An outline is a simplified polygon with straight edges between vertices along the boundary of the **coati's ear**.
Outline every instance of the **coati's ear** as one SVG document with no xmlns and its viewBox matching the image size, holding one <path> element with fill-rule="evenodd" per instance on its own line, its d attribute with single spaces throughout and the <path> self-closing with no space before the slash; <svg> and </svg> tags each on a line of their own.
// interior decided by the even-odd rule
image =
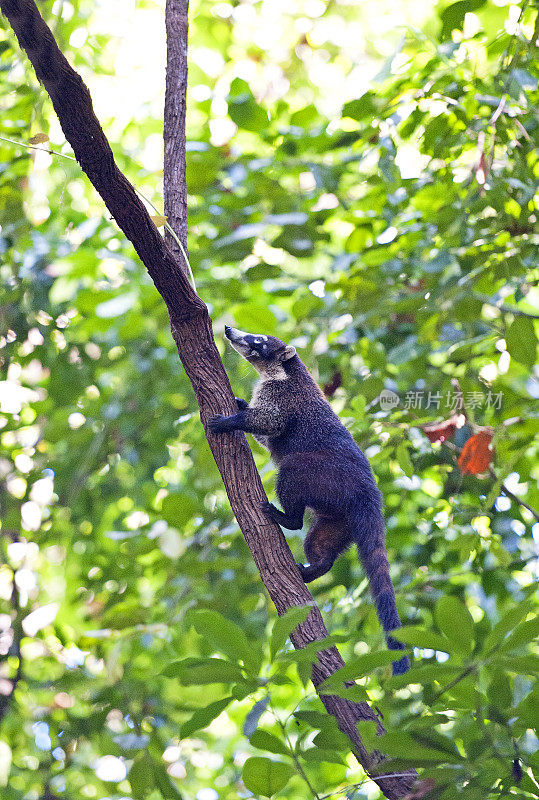
<svg viewBox="0 0 539 800">
<path fill-rule="evenodd" d="M 291 345 L 287 345 L 284 350 L 280 353 L 280 360 L 283 361 L 291 359 L 292 357 L 296 355 L 296 351 L 295 347 Z"/>
</svg>

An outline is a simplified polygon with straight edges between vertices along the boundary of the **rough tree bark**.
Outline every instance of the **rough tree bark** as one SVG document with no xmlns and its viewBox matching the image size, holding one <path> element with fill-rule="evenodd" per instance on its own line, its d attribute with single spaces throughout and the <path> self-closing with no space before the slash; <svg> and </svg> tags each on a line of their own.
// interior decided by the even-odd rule
<svg viewBox="0 0 539 800">
<path fill-rule="evenodd" d="M 188 43 L 188 0 L 167 0 L 165 10 L 166 44 L 167 48 L 166 71 L 166 86 L 164 116 L 164 210 L 167 221 L 178 237 L 187 253 L 187 201 L 186 168 L 186 100 L 188 69 L 187 53 Z M 183 255 L 172 235 L 166 230 L 165 241 L 181 265 L 185 263 Z"/>
<path fill-rule="evenodd" d="M 33 0 L 0 0 L 0 10 L 4 13 L 51 99 L 64 133 L 79 163 L 120 228 L 131 242 L 148 271 L 168 308 L 172 332 L 182 363 L 193 386 L 204 425 L 216 413 L 231 414 L 236 410 L 234 396 L 213 339 L 211 322 L 206 306 L 189 284 L 183 258 L 166 245 L 132 186 L 116 165 L 111 148 L 95 115 L 88 89 L 60 51 L 51 32 L 43 20 Z M 227 437 L 206 435 L 223 480 L 232 509 L 253 556 L 267 590 L 279 614 L 296 605 L 312 605 L 310 616 L 291 634 L 294 647 L 301 648 L 328 635 L 322 617 L 300 575 L 281 530 L 260 512 L 260 502 L 266 497 L 244 434 L 238 432 Z M 184 113 L 187 72 L 187 0 L 169 0 L 167 11 L 167 30 L 169 39 L 169 69 L 167 77 L 168 111 L 166 151 L 165 209 L 173 228 L 185 243 L 186 226 L 184 165 L 185 151 Z M 358 760 L 389 800 L 404 799 L 416 781 L 416 773 L 382 776 L 381 754 L 367 752 L 356 725 L 360 720 L 375 720 L 379 733 L 385 732 L 382 723 L 367 703 L 353 703 L 338 697 L 319 694 L 326 708 L 336 719 L 339 727 L 350 738 L 352 749 Z M 315 688 L 345 664 L 335 647 L 321 651 L 311 673 Z"/>
</svg>

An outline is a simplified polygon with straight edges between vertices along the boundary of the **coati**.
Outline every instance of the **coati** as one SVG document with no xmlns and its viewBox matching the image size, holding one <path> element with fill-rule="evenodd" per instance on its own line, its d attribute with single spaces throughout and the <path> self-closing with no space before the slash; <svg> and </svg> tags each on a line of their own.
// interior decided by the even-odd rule
<svg viewBox="0 0 539 800">
<path fill-rule="evenodd" d="M 381 497 L 367 459 L 332 409 L 293 347 L 272 336 L 251 334 L 226 326 L 224 334 L 236 351 L 255 367 L 260 376 L 250 403 L 237 398 L 238 412 L 229 416 L 218 415 L 209 420 L 209 430 L 214 434 L 240 430 L 254 434 L 256 440 L 268 448 L 279 470 L 275 487 L 283 512 L 270 503 L 264 503 L 264 510 L 271 519 L 290 530 L 301 530 L 306 506 L 314 511 L 315 519 L 306 536 L 303 548 L 310 564 L 298 565 L 305 583 L 317 578 L 329 571 L 338 555 L 355 542 L 368 577 L 378 616 L 384 630 L 389 648 L 401 651 L 405 646 L 389 634 L 400 627 L 385 545 L 384 523 L 381 508 Z M 403 674 L 409 667 L 408 656 L 393 662 L 393 674 Z"/>
</svg>

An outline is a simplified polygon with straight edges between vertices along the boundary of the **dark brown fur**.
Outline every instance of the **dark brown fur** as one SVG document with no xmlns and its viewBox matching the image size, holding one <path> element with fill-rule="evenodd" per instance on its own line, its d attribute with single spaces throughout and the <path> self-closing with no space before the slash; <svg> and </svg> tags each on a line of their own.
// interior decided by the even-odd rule
<svg viewBox="0 0 539 800">
<path fill-rule="evenodd" d="M 210 430 L 215 434 L 239 429 L 251 433 L 270 450 L 273 459 L 279 468 L 276 489 L 283 511 L 268 502 L 264 507 L 270 517 L 288 529 L 300 530 L 306 506 L 315 511 L 315 519 L 306 536 L 305 552 L 310 564 L 299 566 L 304 580 L 308 582 L 328 572 L 338 555 L 355 542 L 368 577 L 376 608 L 390 648 L 402 650 L 404 646 L 389 634 L 400 627 L 385 545 L 385 535 L 380 495 L 367 459 L 333 411 L 293 348 L 274 337 L 247 334 L 227 328 L 225 333 L 233 345 L 262 375 L 250 403 L 238 400 L 238 413 L 227 417 L 219 416 L 210 421 Z M 405 655 L 393 664 L 394 674 L 405 672 L 410 664 Z"/>
</svg>

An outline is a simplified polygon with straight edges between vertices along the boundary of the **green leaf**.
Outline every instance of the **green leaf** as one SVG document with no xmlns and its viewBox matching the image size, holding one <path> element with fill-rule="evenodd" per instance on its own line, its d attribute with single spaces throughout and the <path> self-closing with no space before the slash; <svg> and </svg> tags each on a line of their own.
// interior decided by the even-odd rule
<svg viewBox="0 0 539 800">
<path fill-rule="evenodd" d="M 212 703 L 205 707 L 196 710 L 189 720 L 181 725 L 180 730 L 180 738 L 187 738 L 193 733 L 208 726 L 212 721 L 218 717 L 234 698 L 230 696 Z"/>
<path fill-rule="evenodd" d="M 494 669 L 486 693 L 491 704 L 498 709 L 505 710 L 509 709 L 512 704 L 512 697 L 511 686 L 509 677 L 505 671 L 501 669 Z"/>
<path fill-rule="evenodd" d="M 305 722 L 313 728 L 321 730 L 334 718 L 328 714 L 321 711 L 313 710 L 294 711 L 293 716 L 300 721 Z"/>
<path fill-rule="evenodd" d="M 175 786 L 172 780 L 166 771 L 165 766 L 159 763 L 154 763 L 153 768 L 156 784 L 164 799 L 165 800 L 184 800 L 183 796 Z"/>
<path fill-rule="evenodd" d="M 522 674 L 537 675 L 539 672 L 539 656 L 532 654 L 521 656 L 497 656 L 493 659 L 493 663 L 500 666 L 509 672 L 521 673 Z"/>
<path fill-rule="evenodd" d="M 272 265 L 262 262 L 247 269 L 244 275 L 247 280 L 252 281 L 260 281 L 280 277 L 282 273 L 281 267 L 277 265 Z"/>
<path fill-rule="evenodd" d="M 299 649 L 292 649 L 288 651 L 279 653 L 277 658 L 281 661 L 289 661 L 297 664 L 303 664 L 308 667 L 313 664 L 318 660 L 318 654 L 322 651 L 349 640 L 349 636 L 345 634 L 331 634 L 323 639 L 313 641 Z"/>
<path fill-rule="evenodd" d="M 270 797 L 282 790 L 294 773 L 294 769 L 290 765 L 280 762 L 272 761 L 266 758 L 260 757 L 251 757 L 244 763 L 242 774 L 242 779 L 247 789 L 255 794 L 259 794 L 265 797 Z"/>
<path fill-rule="evenodd" d="M 505 653 L 532 642 L 539 637 L 539 614 L 530 620 L 524 622 L 517 626 L 511 635 L 501 645 L 498 650 L 500 654 Z"/>
<path fill-rule="evenodd" d="M 260 131 L 268 125 L 268 114 L 256 101 L 251 92 L 249 85 L 243 80 L 237 78 L 232 82 L 230 93 L 227 99 L 229 116 L 238 127 L 252 131 Z"/>
<path fill-rule="evenodd" d="M 335 721 L 335 725 L 329 724 L 322 726 L 320 731 L 313 739 L 313 744 L 322 749 L 335 750 L 347 752 L 350 750 L 350 741 L 346 735 L 340 731 Z"/>
<path fill-rule="evenodd" d="M 374 669 L 385 666 L 392 663 L 396 659 L 396 655 L 394 651 L 383 651 L 376 653 L 371 653 L 351 658 L 346 665 L 338 670 L 321 684 L 320 689 L 325 692 L 332 691 L 336 691 L 341 690 L 345 682 L 361 678 L 371 674 Z"/>
<path fill-rule="evenodd" d="M 407 445 L 403 441 L 396 449 L 396 457 L 399 465 L 402 470 L 406 476 L 410 478 L 413 477 L 414 472 Z"/>
<path fill-rule="evenodd" d="M 455 708 L 461 711 L 469 709 L 476 709 L 478 704 L 485 696 L 480 694 L 477 688 L 477 675 L 472 673 L 456 683 L 444 692 L 440 702 L 446 705 L 447 708 Z"/>
<path fill-rule="evenodd" d="M 418 726 L 409 731 L 414 740 L 427 747 L 435 749 L 447 754 L 453 759 L 456 757 L 459 762 L 462 758 L 453 740 L 439 733 L 435 730 L 424 727 Z"/>
<path fill-rule="evenodd" d="M 317 747 L 311 747 L 301 753 L 302 758 L 306 761 L 317 764 L 323 761 L 330 763 L 345 765 L 346 763 L 341 755 L 334 750 Z"/>
<path fill-rule="evenodd" d="M 284 614 L 276 619 L 273 625 L 270 640 L 270 657 L 273 661 L 278 652 L 284 647 L 287 639 L 299 624 L 305 622 L 311 610 L 311 606 L 293 606 L 287 610 Z"/>
<path fill-rule="evenodd" d="M 263 331 L 268 335 L 272 335 L 277 332 L 277 325 L 275 316 L 270 309 L 259 303 L 250 302 L 240 305 L 235 305 L 230 310 L 233 317 L 236 323 L 241 329 L 257 333 Z"/>
<path fill-rule="evenodd" d="M 503 641 L 507 634 L 511 631 L 533 610 L 534 606 L 533 602 L 526 598 L 516 606 L 508 611 L 493 627 L 491 631 L 486 635 L 483 645 L 483 652 L 487 653 Z"/>
<path fill-rule="evenodd" d="M 258 674 L 263 655 L 255 644 L 249 641 L 240 627 L 216 611 L 201 609 L 190 612 L 188 619 L 199 635 L 203 636 L 211 645 L 234 661 L 243 661 L 245 667 L 254 675 Z"/>
<path fill-rule="evenodd" d="M 377 111 L 376 96 L 369 92 L 367 92 L 359 98 L 345 103 L 342 114 L 343 117 L 348 117 L 355 120 L 360 120 L 368 117 L 369 121 L 377 115 Z"/>
<path fill-rule="evenodd" d="M 316 746 L 325 749 L 333 749 L 348 750 L 350 746 L 350 742 L 347 736 L 339 730 L 337 723 L 335 718 L 327 713 L 314 710 L 305 710 L 303 711 L 297 711 L 293 713 L 294 718 L 301 723 L 305 723 L 314 729 L 319 730 L 319 733 L 314 737 L 313 742 Z"/>
<path fill-rule="evenodd" d="M 526 695 L 516 707 L 515 710 L 516 715 L 524 721 L 528 728 L 532 728 L 536 727 L 539 716 L 539 687 L 538 689 L 534 689 Z"/>
<path fill-rule="evenodd" d="M 452 647 L 450 642 L 446 637 L 431 631 L 428 631 L 418 626 L 410 626 L 399 629 L 396 635 L 399 640 L 405 644 L 424 649 L 431 649 L 436 651 L 451 652 Z"/>
<path fill-rule="evenodd" d="M 435 618 L 437 625 L 452 645 L 452 651 L 464 656 L 470 655 L 473 649 L 474 641 L 474 626 L 472 618 L 466 606 L 456 598 L 451 595 L 438 599 L 435 609 Z"/>
<path fill-rule="evenodd" d="M 145 800 L 153 789 L 154 787 L 153 762 L 147 751 L 136 758 L 128 774 L 128 778 L 131 788 L 131 792 L 135 800 Z"/>
<path fill-rule="evenodd" d="M 393 676 L 388 680 L 386 685 L 390 688 L 398 689 L 410 684 L 417 684 L 422 686 L 428 683 L 435 683 L 448 682 L 462 672 L 462 667 L 456 666 L 450 666 L 445 663 L 436 663 L 423 666 L 414 666 L 406 673 L 402 675 Z"/>
<path fill-rule="evenodd" d="M 386 733 L 380 739 L 380 750 L 388 755 L 404 759 L 412 763 L 414 759 L 438 762 L 461 763 L 463 759 L 448 739 L 446 747 L 442 748 L 433 742 L 427 745 L 423 744 L 415 734 L 399 730 Z"/>
<path fill-rule="evenodd" d="M 354 686 L 338 687 L 330 691 L 340 697 L 356 703 L 369 701 L 369 696 L 365 687 L 359 684 L 352 685 Z"/>
<path fill-rule="evenodd" d="M 512 358 L 531 369 L 534 365 L 536 360 L 537 344 L 537 338 L 534 325 L 533 320 L 527 317 L 517 316 L 507 329 L 505 337 L 507 349 Z"/>
<path fill-rule="evenodd" d="M 453 29 L 459 29 L 462 27 L 466 13 L 474 11 L 480 8 L 485 4 L 486 0 L 460 0 L 448 6 L 441 12 L 440 16 L 442 23 L 442 28 L 440 36 L 441 40 L 449 39 Z"/>
<path fill-rule="evenodd" d="M 289 755 L 289 750 L 285 743 L 284 743 L 273 734 L 262 729 L 257 729 L 251 736 L 249 740 L 253 746 L 275 754 Z"/>
<path fill-rule="evenodd" d="M 168 495 L 163 499 L 161 509 L 161 515 L 166 522 L 175 527 L 180 527 L 190 520 L 195 513 L 199 508 L 199 504 L 195 498 L 187 494 L 174 493 Z"/>
<path fill-rule="evenodd" d="M 174 678 L 184 685 L 202 685 L 214 683 L 232 683 L 244 680 L 243 672 L 237 665 L 225 660 L 216 658 L 202 659 L 189 658 L 172 662 L 161 672 L 165 677 Z"/>
<path fill-rule="evenodd" d="M 309 293 L 308 293 L 298 298 L 293 304 L 292 309 L 294 316 L 297 320 L 301 320 L 318 312 L 323 308 L 324 304 L 322 300 Z"/>
</svg>

